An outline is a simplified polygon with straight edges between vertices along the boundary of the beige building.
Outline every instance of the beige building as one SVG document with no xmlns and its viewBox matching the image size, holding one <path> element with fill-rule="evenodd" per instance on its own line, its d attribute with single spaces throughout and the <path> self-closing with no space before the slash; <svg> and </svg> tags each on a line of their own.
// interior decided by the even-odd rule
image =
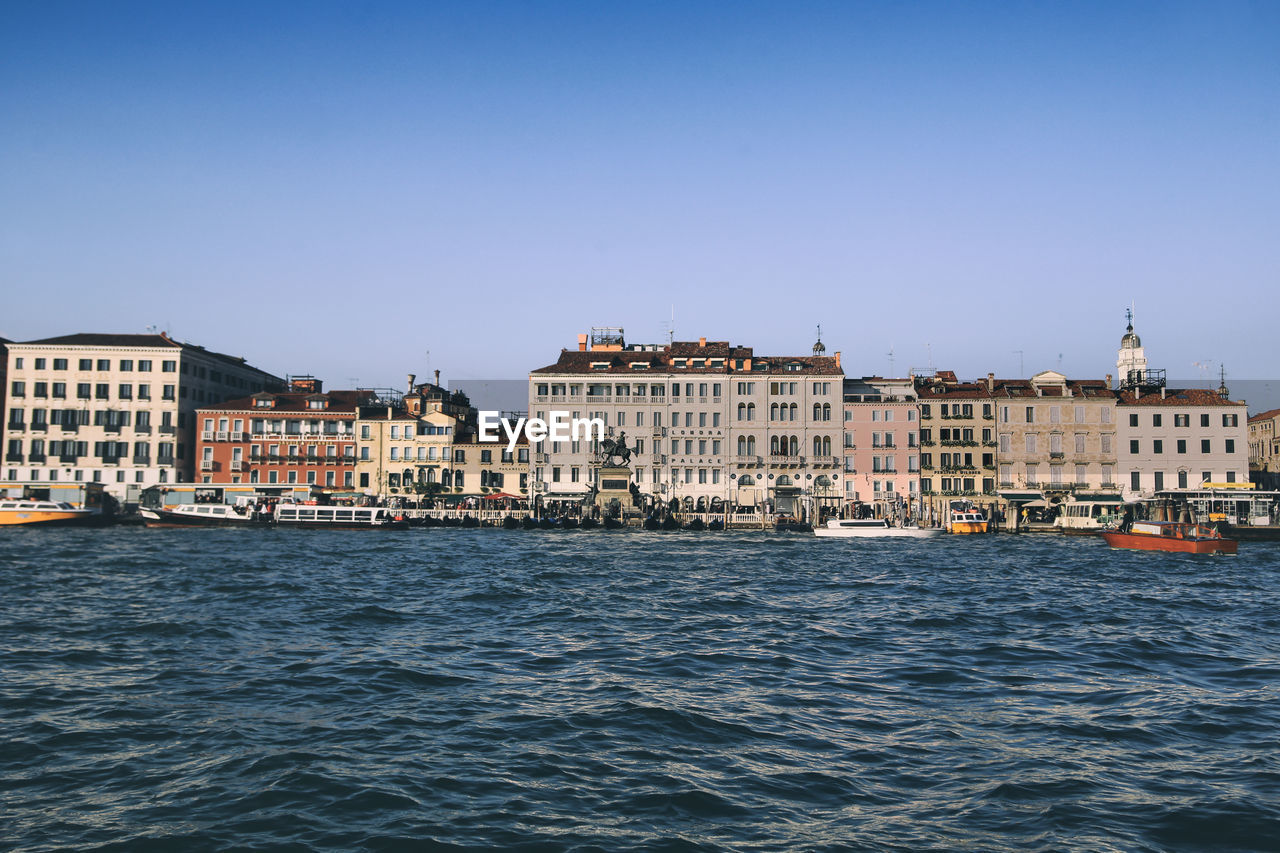
<svg viewBox="0 0 1280 853">
<path fill-rule="evenodd" d="M 164 483 L 193 481 L 196 458 L 196 408 L 283 386 L 283 379 L 252 367 L 243 360 L 172 339 L 162 334 L 76 334 L 8 345 L 5 479 L 43 482 L 66 481 L 102 482 L 118 500 L 132 500 L 140 488 Z"/>
<path fill-rule="evenodd" d="M 624 440 L 632 453 L 632 480 L 648 505 L 677 503 L 685 509 L 718 511 L 726 506 L 760 506 L 784 514 L 808 513 L 818 506 L 837 508 L 840 502 L 843 374 L 838 353 L 827 357 L 820 341 L 809 356 L 758 357 L 752 349 L 704 339 L 659 345 L 627 345 L 620 329 L 595 329 L 591 335 L 580 335 L 576 350 L 563 350 L 556 363 L 530 372 L 529 416 L 545 420 L 556 410 L 571 418 L 600 418 L 610 438 Z M 547 441 L 532 447 L 531 480 L 535 499 L 577 502 L 592 495 L 599 461 L 597 441 Z"/>
<path fill-rule="evenodd" d="M 918 377 L 916 383 L 919 409 L 920 483 L 923 516 L 932 519 L 945 518 L 945 509 L 951 500 L 967 498 L 986 510 L 998 501 L 996 474 L 996 436 L 993 398 L 994 380 L 990 373 L 985 380 L 959 381 L 952 371 L 939 371 L 932 376 Z"/>
<path fill-rule="evenodd" d="M 1280 431 L 1276 430 L 1280 422 L 1280 409 L 1274 409 L 1249 417 L 1248 422 L 1250 479 L 1265 488 L 1272 489 L 1280 487 Z"/>
<path fill-rule="evenodd" d="M 1101 380 L 1071 380 L 1056 371 L 1044 371 L 1027 380 L 1004 380 L 993 384 L 998 434 L 998 469 L 1000 490 L 1059 499 L 1072 492 L 1113 492 L 1117 489 L 1116 468 L 1117 440 L 1116 394 L 1109 389 L 1109 378 Z"/>
</svg>

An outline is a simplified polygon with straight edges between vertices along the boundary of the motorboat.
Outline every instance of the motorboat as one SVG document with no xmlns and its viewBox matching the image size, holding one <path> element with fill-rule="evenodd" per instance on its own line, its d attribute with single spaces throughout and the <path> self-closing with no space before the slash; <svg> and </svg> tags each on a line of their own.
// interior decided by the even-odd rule
<svg viewBox="0 0 1280 853">
<path fill-rule="evenodd" d="M 196 504 L 180 504 L 163 508 L 159 507 L 141 508 L 139 514 L 147 527 L 183 527 L 198 526 L 243 527 L 265 526 L 271 523 L 271 513 L 258 511 L 252 504 L 200 503 Z"/>
<path fill-rule="evenodd" d="M 931 528 L 912 525 L 906 526 L 895 526 L 886 519 L 831 519 L 823 526 L 814 529 L 815 536 L 830 537 L 857 538 L 888 537 L 926 538 L 942 535 L 945 531 L 941 528 Z"/>
<path fill-rule="evenodd" d="M 17 499 L 0 500 L 0 526 L 69 526 L 89 523 L 101 517 L 101 513 L 95 509 L 77 508 L 63 501 Z"/>
<path fill-rule="evenodd" d="M 961 535 L 984 534 L 988 532 L 988 520 L 982 511 L 976 508 L 971 501 L 952 501 L 949 508 L 948 521 L 948 532 Z"/>
<path fill-rule="evenodd" d="M 1224 538 L 1215 528 L 1183 522 L 1142 521 L 1133 523 L 1128 529 L 1104 530 L 1101 534 L 1111 548 L 1183 553 L 1236 555 L 1238 547 L 1237 540 Z"/>
</svg>

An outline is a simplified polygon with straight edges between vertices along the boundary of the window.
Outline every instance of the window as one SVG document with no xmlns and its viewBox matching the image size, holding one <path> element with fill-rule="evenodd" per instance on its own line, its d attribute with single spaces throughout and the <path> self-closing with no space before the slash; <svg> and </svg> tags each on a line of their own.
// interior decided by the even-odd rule
<svg viewBox="0 0 1280 853">
<path fill-rule="evenodd" d="M 1075 433 L 1074 437 L 1075 441 L 1075 452 L 1082 455 L 1085 451 L 1086 445 L 1086 434 L 1082 433 Z"/>
<path fill-rule="evenodd" d="M 1208 413 L 1203 413 L 1200 417 L 1200 427 L 1209 427 L 1210 423 L 1210 417 Z"/>
<path fill-rule="evenodd" d="M 1201 453 L 1207 454 L 1211 452 L 1211 447 L 1209 439 L 1201 439 Z"/>
<path fill-rule="evenodd" d="M 1152 416 L 1152 423 L 1153 427 L 1162 427 L 1162 414 L 1158 413 L 1154 413 Z"/>
<path fill-rule="evenodd" d="M 1174 427 L 1189 427 L 1189 414 L 1174 414 Z M 1185 473 L 1184 471 L 1181 478 L 1185 479 Z"/>
<path fill-rule="evenodd" d="M 1163 443 L 1161 439 L 1157 439 L 1153 441 L 1153 452 L 1156 454 L 1163 454 Z"/>
<path fill-rule="evenodd" d="M 1176 444 L 1176 452 L 1179 454 L 1185 454 L 1187 451 L 1187 445 L 1185 439 L 1177 439 Z"/>
<path fill-rule="evenodd" d="M 68 369 L 68 359 L 64 358 L 55 358 L 53 361 L 54 370 L 60 371 L 64 371 Z"/>
<path fill-rule="evenodd" d="M 137 392 L 138 398 L 140 400 L 151 400 L 150 387 L 148 383 L 138 384 Z"/>
<path fill-rule="evenodd" d="M 150 372 L 152 369 L 152 361 L 148 359 L 144 360 L 139 360 L 138 365 L 138 370 L 141 372 Z"/>
<path fill-rule="evenodd" d="M 1139 415 L 1136 413 L 1131 413 L 1129 416 L 1129 425 L 1132 427 L 1137 427 L 1139 424 Z"/>
<path fill-rule="evenodd" d="M 175 392 L 175 386 L 171 384 L 167 384 L 163 386 L 162 399 L 171 401 L 176 399 Z"/>
<path fill-rule="evenodd" d="M 97 359 L 96 366 L 98 371 L 110 371 L 110 361 L 107 359 Z"/>
<path fill-rule="evenodd" d="M 120 384 L 118 387 L 118 398 L 121 400 L 131 400 L 133 396 L 132 391 L 132 384 Z"/>
<path fill-rule="evenodd" d="M 78 369 L 81 371 L 92 371 L 92 359 L 83 358 L 78 360 Z"/>
<path fill-rule="evenodd" d="M 25 397 L 25 383 L 20 381 L 15 381 L 11 383 L 11 389 L 10 396 L 15 397 Z"/>
<path fill-rule="evenodd" d="M 122 372 L 131 372 L 133 369 L 133 359 L 121 359 L 119 363 L 119 370 Z"/>
<path fill-rule="evenodd" d="M 1141 490 L 1140 479 L 1140 472 L 1134 470 L 1131 474 L 1131 490 L 1136 492 Z"/>
<path fill-rule="evenodd" d="M 1225 449 L 1226 453 L 1231 454 L 1235 452 L 1235 443 L 1234 439 L 1226 439 L 1225 444 Z"/>
<path fill-rule="evenodd" d="M 109 383 L 97 383 L 95 386 L 95 399 L 104 400 L 109 399 Z"/>
<path fill-rule="evenodd" d="M 1188 488 L 1188 480 L 1187 473 L 1184 469 L 1177 472 L 1177 481 L 1179 490 Z"/>
<path fill-rule="evenodd" d="M 1036 447 L 1036 434 L 1027 434 L 1025 437 L 1025 452 L 1029 454 L 1033 454 L 1037 452 Z"/>
<path fill-rule="evenodd" d="M 1034 422 L 1034 407 L 1028 405 L 1025 409 L 1025 422 L 1029 424 Z"/>
<path fill-rule="evenodd" d="M 1130 454 L 1135 455 L 1140 454 L 1140 441 L 1137 439 L 1130 439 Z"/>
<path fill-rule="evenodd" d="M 176 361 L 172 360 L 164 360 L 162 363 L 162 372 L 172 373 L 176 371 Z"/>
<path fill-rule="evenodd" d="M 66 382 L 54 382 L 52 385 L 52 396 L 56 399 L 66 399 Z"/>
<path fill-rule="evenodd" d="M 1163 472 L 1159 471 L 1154 472 L 1154 488 L 1156 491 L 1160 491 L 1164 489 Z"/>
</svg>

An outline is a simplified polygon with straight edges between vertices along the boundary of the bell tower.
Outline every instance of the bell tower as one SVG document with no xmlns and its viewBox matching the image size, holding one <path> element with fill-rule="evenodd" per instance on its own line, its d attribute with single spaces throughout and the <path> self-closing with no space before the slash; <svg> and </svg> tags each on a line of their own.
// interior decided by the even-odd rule
<svg viewBox="0 0 1280 853">
<path fill-rule="evenodd" d="M 1121 388 L 1144 384 L 1147 376 L 1147 361 L 1140 338 L 1134 331 L 1132 309 L 1126 309 L 1128 323 L 1126 332 L 1122 338 L 1118 352 L 1117 367 L 1117 380 Z"/>
</svg>

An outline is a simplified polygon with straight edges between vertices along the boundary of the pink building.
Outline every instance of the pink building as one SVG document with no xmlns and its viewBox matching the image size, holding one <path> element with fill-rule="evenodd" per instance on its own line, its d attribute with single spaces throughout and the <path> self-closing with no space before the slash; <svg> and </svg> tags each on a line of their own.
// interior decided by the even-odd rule
<svg viewBox="0 0 1280 853">
<path fill-rule="evenodd" d="M 843 502 L 845 515 L 872 514 L 877 517 L 914 516 L 919 508 L 919 424 L 915 389 L 911 379 L 885 379 L 878 377 L 844 379 L 844 441 Z"/>
</svg>

